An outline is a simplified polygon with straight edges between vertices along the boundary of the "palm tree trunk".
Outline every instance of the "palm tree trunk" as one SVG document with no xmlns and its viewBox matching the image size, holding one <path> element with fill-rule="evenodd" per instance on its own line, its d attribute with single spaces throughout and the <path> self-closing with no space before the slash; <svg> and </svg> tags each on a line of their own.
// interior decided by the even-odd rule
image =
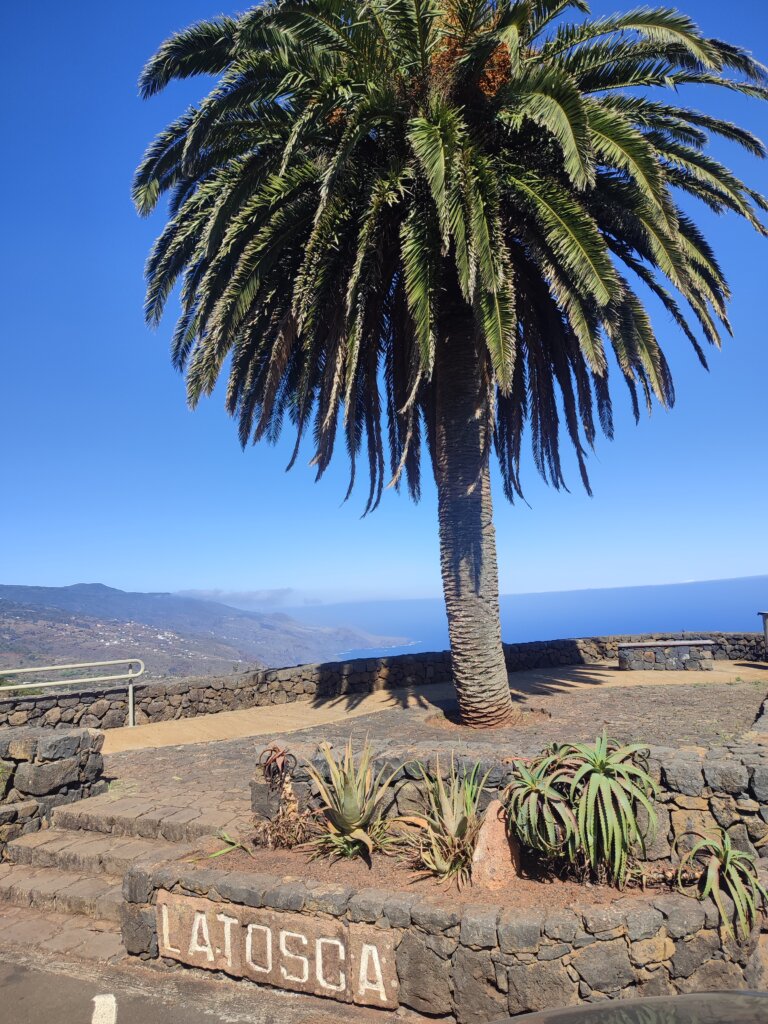
<svg viewBox="0 0 768 1024">
<path fill-rule="evenodd" d="M 470 318 L 452 316 L 449 329 L 439 338 L 434 370 L 434 434 L 433 459 L 438 498 L 441 569 L 448 621 L 453 675 L 462 721 L 471 727 L 488 728 L 509 721 L 514 715 L 501 639 L 498 591 L 498 570 L 490 482 L 489 393 Z"/>
</svg>

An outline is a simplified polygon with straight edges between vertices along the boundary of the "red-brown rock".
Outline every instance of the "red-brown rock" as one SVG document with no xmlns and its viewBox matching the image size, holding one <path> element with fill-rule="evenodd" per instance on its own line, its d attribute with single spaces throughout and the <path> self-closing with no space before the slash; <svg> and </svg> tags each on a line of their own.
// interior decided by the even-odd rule
<svg viewBox="0 0 768 1024">
<path fill-rule="evenodd" d="M 480 829 L 472 864 L 472 885 L 491 890 L 499 890 L 513 883 L 520 875 L 520 848 L 517 840 L 508 833 L 504 809 L 499 800 L 494 800 L 488 806 L 485 817 Z"/>
</svg>

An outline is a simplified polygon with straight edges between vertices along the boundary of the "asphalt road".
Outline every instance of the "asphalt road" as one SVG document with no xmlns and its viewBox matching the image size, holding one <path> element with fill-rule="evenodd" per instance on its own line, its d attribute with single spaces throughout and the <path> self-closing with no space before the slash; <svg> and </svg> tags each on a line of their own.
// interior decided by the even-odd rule
<svg viewBox="0 0 768 1024">
<path fill-rule="evenodd" d="M 204 1024 L 213 1024 L 215 1018 L 205 1011 L 200 1012 L 186 1005 L 169 1006 L 163 1002 L 142 996 L 123 993 L 118 985 L 113 986 L 116 991 L 105 991 L 103 984 L 66 977 L 51 975 L 15 965 L 2 965 L 0 969 L 0 1023 L 5 1024 L 104 1024 Z"/>
<path fill-rule="evenodd" d="M 348 1024 L 356 1024 L 380 1019 L 356 1008 L 329 1003 L 327 1013 L 304 999 L 247 985 L 185 977 L 183 973 L 165 976 L 145 969 L 94 968 L 90 965 L 63 962 L 31 963 L 20 957 L 9 963 L 5 953 L 0 955 L 0 1024 Z"/>
</svg>

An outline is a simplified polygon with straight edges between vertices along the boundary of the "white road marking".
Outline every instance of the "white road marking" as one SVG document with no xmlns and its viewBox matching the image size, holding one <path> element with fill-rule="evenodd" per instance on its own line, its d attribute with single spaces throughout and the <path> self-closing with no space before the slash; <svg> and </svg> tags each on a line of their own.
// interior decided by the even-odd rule
<svg viewBox="0 0 768 1024">
<path fill-rule="evenodd" d="M 117 1018 L 117 1008 L 115 996 L 111 994 L 93 996 L 94 1007 L 91 1024 L 116 1024 Z"/>
</svg>

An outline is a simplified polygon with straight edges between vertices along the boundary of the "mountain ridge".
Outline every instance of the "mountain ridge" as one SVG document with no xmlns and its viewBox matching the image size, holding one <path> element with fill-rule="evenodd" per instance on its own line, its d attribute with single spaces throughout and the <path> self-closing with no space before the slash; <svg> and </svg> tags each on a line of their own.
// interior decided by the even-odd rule
<svg viewBox="0 0 768 1024">
<path fill-rule="evenodd" d="M 129 592 L 97 583 L 84 583 L 61 587 L 0 584 L 0 667 L 41 663 L 53 660 L 102 660 L 104 655 L 141 657 L 146 662 L 149 676 L 224 672 L 248 666 L 278 666 L 333 659 L 352 648 L 390 646 L 403 641 L 398 637 L 382 637 L 354 627 L 305 624 L 284 613 L 245 611 L 214 601 L 185 597 L 166 592 Z"/>
</svg>

